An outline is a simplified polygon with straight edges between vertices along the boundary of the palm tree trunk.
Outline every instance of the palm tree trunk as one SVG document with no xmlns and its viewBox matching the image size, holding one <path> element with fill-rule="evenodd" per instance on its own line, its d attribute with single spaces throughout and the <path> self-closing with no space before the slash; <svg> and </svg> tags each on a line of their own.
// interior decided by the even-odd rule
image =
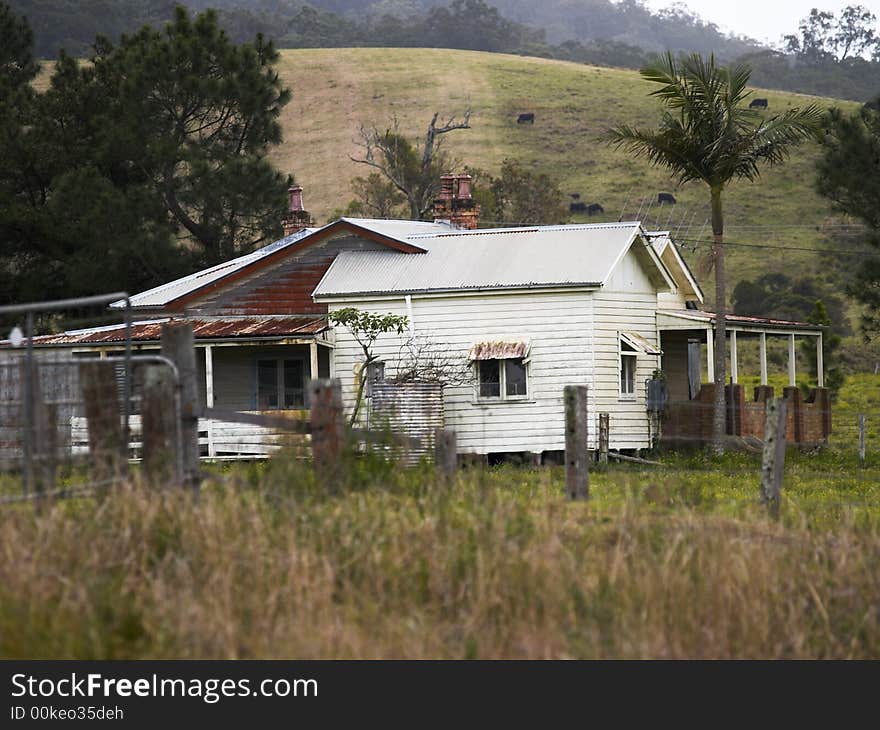
<svg viewBox="0 0 880 730">
<path fill-rule="evenodd" d="M 712 451 L 720 456 L 724 451 L 724 443 L 726 432 L 726 406 L 725 391 L 726 369 L 726 278 L 723 235 L 722 187 L 711 187 L 711 204 L 716 292 L 715 353 L 715 384 L 712 438 Z"/>
</svg>

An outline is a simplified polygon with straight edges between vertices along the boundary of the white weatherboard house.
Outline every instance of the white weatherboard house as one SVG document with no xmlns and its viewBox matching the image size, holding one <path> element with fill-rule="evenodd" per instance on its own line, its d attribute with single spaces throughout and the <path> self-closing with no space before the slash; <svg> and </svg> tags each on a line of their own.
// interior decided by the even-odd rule
<svg viewBox="0 0 880 730">
<path fill-rule="evenodd" d="M 466 453 L 537 452 L 564 450 L 562 394 L 565 384 L 588 384 L 590 413 L 609 412 L 612 421 L 611 448 L 632 449 L 650 447 L 651 425 L 645 402 L 645 382 L 661 366 L 657 311 L 661 304 L 685 309 L 685 299 L 702 297 L 686 280 L 681 287 L 638 222 L 460 231 L 442 223 L 428 224 L 357 220 L 352 223 L 401 238 L 423 252 L 353 251 L 340 253 L 314 291 L 315 302 L 325 303 L 330 311 L 343 307 L 408 316 L 411 330 L 403 335 L 382 335 L 374 350 L 385 363 L 385 378 L 391 377 L 404 339 L 421 337 L 472 363 L 474 382 L 444 389 L 445 425 L 456 431 L 459 450 Z M 353 405 L 356 375 L 364 355 L 350 332 L 337 328 L 333 354 L 334 372 L 342 380 L 346 405 Z M 672 250 L 681 273 L 687 268 Z"/>
<path fill-rule="evenodd" d="M 446 176 L 432 222 L 343 218 L 321 228 L 308 228 L 300 188 L 293 188 L 284 238 L 260 250 L 129 298 L 137 320 L 130 332 L 134 351 L 158 349 L 162 322 L 184 319 L 193 323 L 202 405 L 220 410 L 307 415 L 309 378 L 339 377 L 347 409 L 352 409 L 365 356 L 348 329 L 331 326 L 327 313 L 346 307 L 407 316 L 410 327 L 402 335 L 382 334 L 373 348 L 381 363 L 367 377 L 392 380 L 408 346 L 428 343 L 470 376 L 464 383 L 443 388 L 443 425 L 456 431 L 459 452 L 483 455 L 523 452 L 539 454 L 564 450 L 563 390 L 566 385 L 588 385 L 589 447 L 597 448 L 599 415 L 608 413 L 610 449 L 650 448 L 658 436 L 704 440 L 711 434 L 714 314 L 701 309 L 703 292 L 667 233 L 647 232 L 639 222 L 479 229 L 467 176 Z M 728 433 L 762 436 L 764 403 L 773 391 L 767 385 L 766 336 L 786 337 L 789 351 L 789 440 L 817 442 L 826 439 L 831 427 L 827 392 L 822 386 L 821 327 L 804 323 L 729 315 L 728 320 L 730 369 Z M 203 456 L 262 456 L 273 448 L 273 435 L 252 427 L 204 422 Z M 67 349 L 81 355 L 119 351 L 126 328 L 115 326 L 35 337 L 34 347 Z M 795 386 L 795 336 L 817 339 L 818 385 L 806 399 Z M 759 339 L 762 386 L 747 400 L 738 379 L 737 339 Z M 647 384 L 660 369 L 669 399 L 662 419 L 648 406 Z M 370 404 L 361 413 L 370 419 Z"/>
</svg>

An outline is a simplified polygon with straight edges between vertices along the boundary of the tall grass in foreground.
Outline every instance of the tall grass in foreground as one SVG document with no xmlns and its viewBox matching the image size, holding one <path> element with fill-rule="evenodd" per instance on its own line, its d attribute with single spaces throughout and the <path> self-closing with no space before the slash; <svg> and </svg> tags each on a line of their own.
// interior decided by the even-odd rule
<svg viewBox="0 0 880 730">
<path fill-rule="evenodd" d="M 294 460 L 282 459 L 260 469 L 234 469 L 207 484 L 199 498 L 132 485 L 103 501 L 69 500 L 35 512 L 30 506 L 0 509 L 0 656 L 43 658 L 393 658 L 880 657 L 880 530 L 876 519 L 858 512 L 837 512 L 834 524 L 820 529 L 790 504 L 785 523 L 771 523 L 757 506 L 745 506 L 734 515 L 688 506 L 695 486 L 682 490 L 674 474 L 638 477 L 624 471 L 597 476 L 590 503 L 569 503 L 563 496 L 559 469 L 463 471 L 448 492 L 436 487 L 429 472 L 360 467 L 342 497 L 317 495 L 308 472 Z"/>
</svg>

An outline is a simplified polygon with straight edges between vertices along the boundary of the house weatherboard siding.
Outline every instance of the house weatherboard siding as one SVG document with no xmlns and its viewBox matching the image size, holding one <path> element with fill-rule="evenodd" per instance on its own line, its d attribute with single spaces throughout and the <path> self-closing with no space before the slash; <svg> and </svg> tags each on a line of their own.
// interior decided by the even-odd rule
<svg viewBox="0 0 880 730">
<path fill-rule="evenodd" d="M 445 426 L 456 431 L 459 452 L 478 453 L 559 450 L 564 449 L 562 392 L 565 385 L 592 383 L 592 294 L 587 291 L 554 291 L 452 296 L 412 296 L 412 317 L 416 337 L 429 339 L 466 361 L 470 349 L 475 343 L 493 341 L 528 341 L 530 345 L 527 368 L 529 393 L 525 399 L 494 402 L 478 398 L 475 384 L 444 388 Z M 345 328 L 336 328 L 335 373 L 341 380 L 346 411 L 353 409 L 356 392 L 355 373 L 363 359 L 363 352 Z M 330 311 L 345 306 L 355 306 L 365 311 L 408 315 L 406 301 L 401 299 L 349 300 L 342 304 L 330 304 Z M 381 335 L 373 351 L 386 362 L 386 377 L 393 377 L 400 350 L 409 335 Z M 595 428 L 591 426 L 591 438 L 595 440 Z"/>
<path fill-rule="evenodd" d="M 653 371 L 660 368 L 659 356 L 638 352 L 636 358 L 635 391 L 632 397 L 622 397 L 620 393 L 620 373 L 619 344 L 621 332 L 634 332 L 659 349 L 656 318 L 657 292 L 630 251 L 617 268 L 606 286 L 593 294 L 594 300 L 595 383 L 590 395 L 589 405 L 593 416 L 590 420 L 593 426 L 599 412 L 610 413 L 610 449 L 636 449 L 650 447 L 649 431 L 650 425 L 645 400 L 645 381 L 652 377 Z"/>
</svg>

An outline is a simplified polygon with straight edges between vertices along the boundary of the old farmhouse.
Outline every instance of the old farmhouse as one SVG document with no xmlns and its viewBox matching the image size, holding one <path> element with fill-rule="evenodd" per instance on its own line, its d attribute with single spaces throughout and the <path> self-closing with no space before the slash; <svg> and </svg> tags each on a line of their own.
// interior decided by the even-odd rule
<svg viewBox="0 0 880 730">
<path fill-rule="evenodd" d="M 610 223 L 483 229 L 477 227 L 478 208 L 470 196 L 470 177 L 445 175 L 433 222 L 342 218 L 321 228 L 309 228 L 300 188 L 293 188 L 284 238 L 255 252 L 130 297 L 136 320 L 131 336 L 135 350 L 157 349 L 161 323 L 174 319 L 191 320 L 195 330 L 202 404 L 227 410 L 280 412 L 302 417 L 308 405 L 306 384 L 311 377 L 338 377 L 342 383 L 346 406 L 351 409 L 361 376 L 373 383 L 393 381 L 414 350 L 457 366 L 468 376 L 444 385 L 440 418 L 457 433 L 459 453 L 486 455 L 522 452 L 539 455 L 564 449 L 562 392 L 566 384 L 589 385 L 590 448 L 596 447 L 600 414 L 608 414 L 610 449 L 647 449 L 660 438 L 706 439 L 711 429 L 714 314 L 704 309 L 702 289 L 667 233 L 646 231 L 638 221 Z M 767 385 L 766 338 L 785 337 L 789 351 L 790 439 L 822 442 L 830 432 L 830 410 L 822 381 L 821 328 L 807 323 L 729 316 L 729 434 L 761 436 L 764 400 L 773 392 Z M 380 336 L 375 345 L 378 364 L 362 374 L 363 352 L 346 328 L 331 328 L 327 313 L 346 307 L 407 316 L 407 332 Z M 272 436 L 253 427 L 237 431 L 204 424 L 205 456 L 261 455 L 273 449 Z M 106 327 L 35 338 L 35 346 L 94 353 L 119 351 L 125 328 Z M 816 338 L 820 362 L 817 386 L 806 400 L 795 386 L 795 338 Z M 762 387 L 747 395 L 738 383 L 737 342 L 754 337 L 760 342 Z M 372 415 L 369 401 L 361 413 L 366 422 Z"/>
</svg>

